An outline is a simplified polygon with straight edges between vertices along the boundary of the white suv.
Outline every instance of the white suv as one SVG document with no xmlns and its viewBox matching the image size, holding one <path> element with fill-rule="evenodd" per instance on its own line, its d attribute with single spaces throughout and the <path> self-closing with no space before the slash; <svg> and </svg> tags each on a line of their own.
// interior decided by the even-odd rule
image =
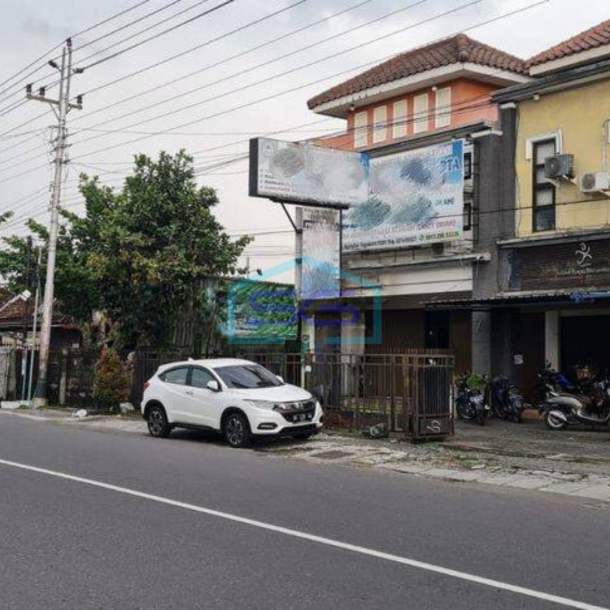
<svg viewBox="0 0 610 610">
<path fill-rule="evenodd" d="M 167 437 L 173 427 L 205 428 L 221 431 L 230 445 L 237 448 L 247 446 L 253 437 L 289 436 L 300 439 L 307 439 L 322 428 L 323 414 L 320 404 L 310 393 L 298 387 L 284 383 L 282 379 L 258 364 L 248 360 L 228 359 L 192 360 L 163 365 L 145 385 L 141 411 L 148 424 L 150 435 L 159 438 Z"/>
</svg>

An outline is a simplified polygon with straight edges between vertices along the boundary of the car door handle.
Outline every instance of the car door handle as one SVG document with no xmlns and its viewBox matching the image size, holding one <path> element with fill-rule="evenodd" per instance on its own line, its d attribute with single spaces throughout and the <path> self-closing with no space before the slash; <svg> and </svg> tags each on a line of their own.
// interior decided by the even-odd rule
<svg viewBox="0 0 610 610">
<path fill-rule="evenodd" d="M 185 394 L 191 396 L 193 395 L 193 391 L 188 390 L 184 393 L 187 393 Z"/>
</svg>

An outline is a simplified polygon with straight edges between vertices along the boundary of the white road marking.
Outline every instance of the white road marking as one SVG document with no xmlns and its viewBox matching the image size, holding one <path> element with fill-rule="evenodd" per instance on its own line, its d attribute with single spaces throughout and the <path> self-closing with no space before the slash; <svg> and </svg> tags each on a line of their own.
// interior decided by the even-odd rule
<svg viewBox="0 0 610 610">
<path fill-rule="evenodd" d="M 561 605 L 582 610 L 610 610 L 610 609 L 531 589 L 491 579 L 380 551 L 272 524 L 168 498 L 94 480 L 16 462 L 0 459 L 0 465 L 12 467 L 83 484 L 166 505 L 187 510 L 270 531 L 371 557 L 388 561 L 462 580 Z"/>
</svg>

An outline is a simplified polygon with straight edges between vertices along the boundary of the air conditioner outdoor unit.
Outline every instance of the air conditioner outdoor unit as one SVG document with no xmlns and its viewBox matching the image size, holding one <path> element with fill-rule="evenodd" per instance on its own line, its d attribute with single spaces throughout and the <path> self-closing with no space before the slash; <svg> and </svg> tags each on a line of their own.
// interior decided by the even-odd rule
<svg viewBox="0 0 610 610">
<path fill-rule="evenodd" d="M 549 179 L 568 178 L 574 178 L 574 156 L 571 154 L 559 154 L 546 159 L 544 171 L 545 171 L 545 177 Z"/>
<path fill-rule="evenodd" d="M 594 172 L 592 173 L 587 173 L 582 176 L 581 183 L 581 191 L 584 193 L 590 193 L 610 191 L 610 172 Z"/>
</svg>

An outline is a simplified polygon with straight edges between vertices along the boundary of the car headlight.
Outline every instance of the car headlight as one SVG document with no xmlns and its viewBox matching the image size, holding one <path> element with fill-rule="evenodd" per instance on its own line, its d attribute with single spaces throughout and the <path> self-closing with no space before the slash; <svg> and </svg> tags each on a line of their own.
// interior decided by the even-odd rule
<svg viewBox="0 0 610 610">
<path fill-rule="evenodd" d="M 252 406 L 256 408 L 265 409 L 270 409 L 268 410 L 274 409 L 275 403 L 270 401 L 260 400 L 248 400 L 247 402 Z"/>
</svg>

